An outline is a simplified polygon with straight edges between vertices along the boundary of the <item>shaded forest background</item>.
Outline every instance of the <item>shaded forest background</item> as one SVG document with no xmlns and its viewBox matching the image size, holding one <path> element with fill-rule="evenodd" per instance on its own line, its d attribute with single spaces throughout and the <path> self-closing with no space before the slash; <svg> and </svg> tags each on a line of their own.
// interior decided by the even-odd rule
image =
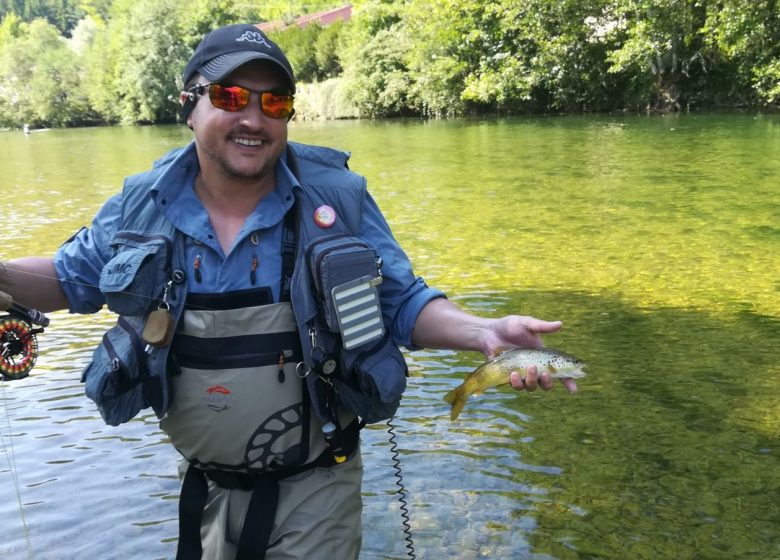
<svg viewBox="0 0 780 560">
<path fill-rule="evenodd" d="M 352 20 L 326 26 L 289 27 L 269 33 L 287 52 L 300 83 L 296 106 L 300 118 L 383 118 L 399 116 L 442 117 L 482 114 L 570 113 L 659 110 L 664 111 L 773 107 L 780 99 L 780 8 L 774 0 L 506 0 L 495 2 L 468 0 L 361 0 L 353 2 Z M 177 121 L 180 73 L 202 34 L 219 25 L 237 22 L 293 21 L 296 16 L 343 5 L 339 2 L 307 1 L 190 0 L 186 3 L 173 0 L 0 0 L 0 127 L 167 123 Z"/>
</svg>

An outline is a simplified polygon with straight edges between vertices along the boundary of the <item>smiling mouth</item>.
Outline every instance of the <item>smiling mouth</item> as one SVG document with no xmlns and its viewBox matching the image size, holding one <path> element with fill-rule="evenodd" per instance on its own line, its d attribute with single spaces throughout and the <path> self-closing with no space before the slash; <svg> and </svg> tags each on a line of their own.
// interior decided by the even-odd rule
<svg viewBox="0 0 780 560">
<path fill-rule="evenodd" d="M 239 138 L 234 138 L 233 141 L 238 144 L 244 146 L 254 147 L 261 146 L 265 141 L 257 139 Z"/>
</svg>

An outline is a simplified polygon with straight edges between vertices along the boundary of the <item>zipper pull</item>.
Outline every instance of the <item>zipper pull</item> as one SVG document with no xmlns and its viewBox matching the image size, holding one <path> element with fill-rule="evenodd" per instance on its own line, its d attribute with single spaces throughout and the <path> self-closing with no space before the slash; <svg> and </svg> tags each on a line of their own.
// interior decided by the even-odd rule
<svg viewBox="0 0 780 560">
<path fill-rule="evenodd" d="M 258 260 L 256 254 L 252 254 L 252 261 L 250 273 L 250 281 L 252 285 L 256 285 L 256 271 L 258 264 Z"/>
<path fill-rule="evenodd" d="M 308 335 L 309 333 L 311 347 L 314 348 L 317 346 L 316 330 L 314 327 L 310 327 L 308 331 Z"/>
<path fill-rule="evenodd" d="M 199 252 L 195 258 L 193 265 L 195 278 L 199 284 L 202 280 L 202 275 L 200 270 L 201 264 L 202 256 Z"/>
<path fill-rule="evenodd" d="M 284 363 L 285 365 L 285 351 L 279 351 L 278 358 L 278 381 L 283 384 L 285 380 Z"/>
</svg>

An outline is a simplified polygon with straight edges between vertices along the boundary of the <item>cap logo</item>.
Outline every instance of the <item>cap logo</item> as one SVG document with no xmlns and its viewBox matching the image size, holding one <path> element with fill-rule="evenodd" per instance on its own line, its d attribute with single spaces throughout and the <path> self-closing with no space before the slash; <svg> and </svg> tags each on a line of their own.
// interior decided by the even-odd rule
<svg viewBox="0 0 780 560">
<path fill-rule="evenodd" d="M 247 41 L 252 42 L 263 45 L 269 49 L 273 48 L 266 40 L 260 32 L 254 32 L 247 31 L 235 41 Z"/>
</svg>

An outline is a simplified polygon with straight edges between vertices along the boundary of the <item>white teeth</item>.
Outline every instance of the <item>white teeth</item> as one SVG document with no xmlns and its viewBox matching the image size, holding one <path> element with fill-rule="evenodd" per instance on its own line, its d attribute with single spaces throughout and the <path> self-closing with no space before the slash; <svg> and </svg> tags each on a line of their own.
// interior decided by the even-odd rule
<svg viewBox="0 0 780 560">
<path fill-rule="evenodd" d="M 261 140 L 254 140 L 242 138 L 234 138 L 234 141 L 239 144 L 247 146 L 258 146 L 262 145 L 263 141 Z"/>
</svg>

